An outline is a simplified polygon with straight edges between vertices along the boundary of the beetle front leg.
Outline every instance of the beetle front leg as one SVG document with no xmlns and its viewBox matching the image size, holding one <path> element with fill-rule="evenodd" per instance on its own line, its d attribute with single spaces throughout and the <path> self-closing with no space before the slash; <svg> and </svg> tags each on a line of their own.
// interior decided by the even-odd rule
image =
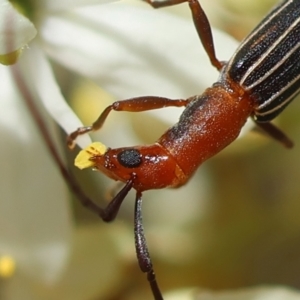
<svg viewBox="0 0 300 300">
<path fill-rule="evenodd" d="M 162 108 L 167 107 L 182 107 L 187 105 L 190 100 L 188 99 L 172 99 L 161 97 L 151 96 L 142 97 L 132 98 L 120 101 L 116 101 L 111 105 L 106 108 L 98 118 L 91 126 L 81 127 L 76 130 L 70 134 L 67 138 L 67 143 L 68 147 L 72 149 L 74 146 L 74 140 L 80 135 L 90 132 L 98 130 L 102 127 L 106 119 L 111 111 L 139 112 Z"/>
</svg>

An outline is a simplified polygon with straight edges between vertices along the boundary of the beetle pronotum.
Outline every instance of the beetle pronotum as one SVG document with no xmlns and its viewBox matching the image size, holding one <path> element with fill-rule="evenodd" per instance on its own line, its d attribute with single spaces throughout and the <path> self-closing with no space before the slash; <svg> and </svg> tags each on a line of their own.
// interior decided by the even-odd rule
<svg viewBox="0 0 300 300">
<path fill-rule="evenodd" d="M 136 190 L 135 222 L 134 229 L 137 256 L 141 270 L 146 273 L 155 300 L 163 299 L 155 277 L 143 230 L 141 211 L 142 193 L 147 190 L 181 186 L 186 183 L 202 162 L 216 154 L 236 139 L 249 116 L 265 132 L 288 148 L 293 146 L 291 140 L 277 128 L 269 122 L 279 114 L 300 91 L 300 0 L 284 0 L 272 10 L 242 43 L 228 62 L 221 62 L 216 58 L 210 25 L 204 12 L 197 0 L 146 0 L 149 4 L 155 8 L 188 2 L 191 10 L 195 26 L 203 46 L 213 66 L 220 71 L 219 80 L 202 94 L 185 99 L 171 99 L 151 96 L 134 98 L 118 101 L 107 107 L 95 122 L 91 126 L 79 128 L 68 136 L 68 144 L 71 149 L 74 145 L 74 141 L 78 135 L 100 129 L 111 110 L 138 112 L 170 106 L 186 107 L 177 124 L 169 129 L 152 145 L 110 149 L 99 143 L 95 143 L 81 151 L 76 160 L 77 167 L 84 168 L 90 166 L 102 172 L 114 180 L 124 182 L 125 186 L 121 190 L 111 201 L 105 209 L 101 209 L 91 202 L 85 203 L 89 208 L 97 212 L 104 221 L 112 221 L 116 216 L 123 200 L 132 188 Z"/>
</svg>

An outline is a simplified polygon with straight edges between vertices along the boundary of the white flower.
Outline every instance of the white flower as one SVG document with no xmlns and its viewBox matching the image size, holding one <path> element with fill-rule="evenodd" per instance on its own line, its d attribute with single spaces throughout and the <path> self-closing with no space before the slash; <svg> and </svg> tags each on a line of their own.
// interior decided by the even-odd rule
<svg viewBox="0 0 300 300">
<path fill-rule="evenodd" d="M 5 0 L 1 0 L 0 3 L 0 62 L 6 64 L 10 64 L 14 62 L 17 58 L 16 52 L 22 49 L 30 41 L 34 38 L 36 34 L 36 30 L 33 24 L 25 17 L 16 11 L 13 7 L 11 3 Z M 10 61 L 10 57 L 15 58 L 13 61 Z"/>
<path fill-rule="evenodd" d="M 95 294 L 103 292 L 103 286 L 110 287 L 113 281 L 110 276 L 104 276 L 99 286 L 98 264 L 84 255 L 97 234 L 91 236 L 80 254 L 91 264 L 89 272 L 81 272 L 82 279 L 73 287 L 69 271 L 74 269 L 66 266 L 72 249 L 78 249 L 78 245 L 72 246 L 73 227 L 66 188 L 56 167 L 48 153 L 32 118 L 23 102 L 26 89 L 19 88 L 24 83 L 54 138 L 59 145 L 53 119 L 68 133 L 82 125 L 78 118 L 65 102 L 52 70 L 49 58 L 69 69 L 98 83 L 116 98 L 121 99 L 145 95 L 155 95 L 173 98 L 184 98 L 200 93 L 217 79 L 218 73 L 210 64 L 190 20 L 163 10 L 154 10 L 149 5 L 121 2 L 102 5 L 92 5 L 106 1 L 42 0 L 29 2 L 31 15 L 35 17 L 30 21 L 16 12 L 6 0 L 0 0 L 0 54 L 4 62 L 10 63 L 17 58 L 17 52 L 23 52 L 11 76 L 9 67 L 0 66 L 1 85 L 0 94 L 1 107 L 0 116 L 2 143 L 0 154 L 2 159 L 0 214 L 0 255 L 8 255 L 15 260 L 17 270 L 13 282 L 7 290 L 7 299 L 44 299 L 41 295 L 34 292 L 39 282 L 42 286 L 41 291 L 48 294 L 49 299 L 57 299 L 63 294 L 66 299 L 89 299 Z M 109 146 L 116 145 L 121 146 L 123 141 L 137 141 L 138 137 L 124 127 L 130 125 L 120 122 L 104 129 L 111 135 L 105 141 Z M 228 59 L 236 47 L 236 42 L 219 32 L 214 32 L 217 52 L 220 60 Z M 177 109 L 155 111 L 156 123 L 174 124 L 181 111 Z M 111 238 L 103 232 L 99 237 L 99 243 L 111 244 Z M 190 202 L 189 217 L 196 212 L 199 204 Z M 84 146 L 90 142 L 87 135 L 78 139 L 79 146 Z M 111 258 L 105 270 L 110 269 L 120 272 Z M 154 126 L 143 117 L 143 126 L 151 128 L 152 133 L 156 133 Z M 191 195 L 199 193 L 198 184 L 191 183 Z M 174 192 L 173 207 L 176 200 L 181 201 L 180 193 Z M 46 287 L 50 282 L 53 286 L 50 294 Z M 109 252 L 110 258 L 118 251 L 114 249 Z M 180 217 L 186 219 L 187 214 L 182 213 Z M 120 112 L 115 120 L 120 118 Z M 14 30 L 7 31 L 7 27 Z"/>
</svg>

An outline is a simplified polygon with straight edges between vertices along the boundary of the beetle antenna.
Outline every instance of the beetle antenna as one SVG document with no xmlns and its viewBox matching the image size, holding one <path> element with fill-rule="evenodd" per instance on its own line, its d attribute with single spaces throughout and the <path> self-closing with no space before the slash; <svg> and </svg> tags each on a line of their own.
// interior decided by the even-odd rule
<svg viewBox="0 0 300 300">
<path fill-rule="evenodd" d="M 128 180 L 126 184 L 114 198 L 113 198 L 105 209 L 100 209 L 102 210 L 98 213 L 102 220 L 106 222 L 110 222 L 114 220 L 118 213 L 120 207 L 123 201 L 132 187 L 134 182 L 134 177 L 129 180 Z"/>
<path fill-rule="evenodd" d="M 163 300 L 163 298 L 156 280 L 156 277 L 153 268 L 146 240 L 144 233 L 144 230 L 142 222 L 142 193 L 138 191 L 136 195 L 135 211 L 134 220 L 134 228 L 135 244 L 137 257 L 140 268 L 142 272 L 147 273 L 147 279 L 150 285 L 151 289 L 153 295 L 155 300 Z"/>
</svg>

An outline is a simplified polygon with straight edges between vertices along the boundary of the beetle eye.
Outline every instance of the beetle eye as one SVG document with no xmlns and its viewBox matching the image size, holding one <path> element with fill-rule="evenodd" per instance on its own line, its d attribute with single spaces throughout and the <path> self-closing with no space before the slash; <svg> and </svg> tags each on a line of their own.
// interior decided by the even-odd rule
<svg viewBox="0 0 300 300">
<path fill-rule="evenodd" d="M 118 162 L 123 166 L 129 168 L 134 168 L 139 166 L 142 162 L 141 156 L 139 151 L 135 149 L 128 149 L 124 150 L 117 155 Z"/>
</svg>

